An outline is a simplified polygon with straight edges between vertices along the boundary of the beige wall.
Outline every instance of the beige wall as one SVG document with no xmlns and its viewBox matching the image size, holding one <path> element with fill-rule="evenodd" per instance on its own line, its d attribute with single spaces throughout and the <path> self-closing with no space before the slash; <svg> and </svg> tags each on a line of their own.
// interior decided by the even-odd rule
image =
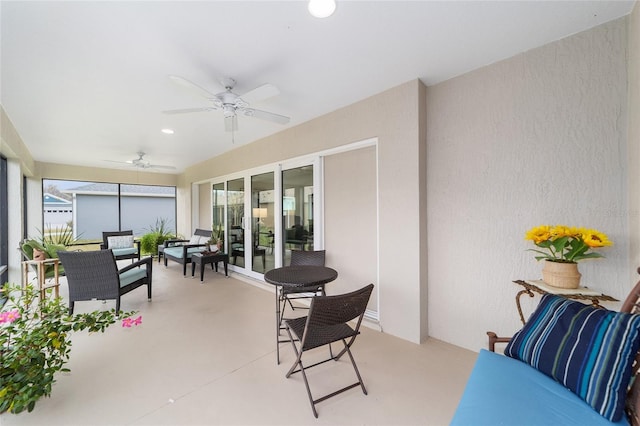
<svg viewBox="0 0 640 426">
<path fill-rule="evenodd" d="M 325 229 L 330 230 L 324 244 L 332 249 L 327 251 L 327 264 L 339 271 L 338 279 L 327 288 L 328 294 L 338 294 L 356 290 L 370 283 L 378 286 L 377 272 L 379 263 L 378 250 L 377 209 L 371 207 L 377 205 L 377 155 L 375 145 L 324 157 L 324 195 Z M 378 303 L 377 292 L 374 291 L 368 305 L 368 310 L 377 311 Z"/>
<path fill-rule="evenodd" d="M 180 188 L 185 189 L 193 183 L 267 164 L 271 164 L 375 137 L 378 138 L 379 220 L 379 238 L 380 256 L 378 293 L 380 302 L 380 322 L 384 331 L 414 342 L 420 342 L 427 334 L 420 301 L 426 284 L 426 277 L 420 275 L 423 270 L 420 238 L 421 200 L 426 194 L 420 191 L 422 171 L 420 167 L 421 150 L 420 143 L 420 110 L 424 108 L 422 82 L 415 80 L 313 120 L 208 160 L 191 168 L 181 177 Z M 191 228 L 190 217 L 178 218 L 180 233 Z M 335 240 L 331 233 L 337 230 L 325 229 L 325 241 Z M 339 272 L 349 275 L 349 269 Z M 377 206 L 368 206 L 373 211 Z M 332 247 L 326 246 L 330 252 Z"/>
<path fill-rule="evenodd" d="M 542 266 L 534 260 L 531 243 L 524 240 L 525 231 L 541 224 L 563 224 L 596 228 L 608 234 L 616 245 L 603 251 L 607 258 L 579 263 L 584 284 L 619 298 L 623 298 L 632 286 L 629 271 L 639 265 L 629 263 L 629 243 L 637 244 L 638 233 L 630 234 L 628 220 L 630 215 L 627 156 L 627 20 L 623 18 L 527 52 L 429 88 L 427 98 L 427 177 L 429 269 L 429 328 L 431 336 L 474 350 L 485 347 L 487 329 L 510 336 L 519 326 L 514 297 L 518 289 L 511 281 L 518 279 L 539 279 Z M 525 300 L 527 315 L 531 312 L 531 300 Z"/>
</svg>

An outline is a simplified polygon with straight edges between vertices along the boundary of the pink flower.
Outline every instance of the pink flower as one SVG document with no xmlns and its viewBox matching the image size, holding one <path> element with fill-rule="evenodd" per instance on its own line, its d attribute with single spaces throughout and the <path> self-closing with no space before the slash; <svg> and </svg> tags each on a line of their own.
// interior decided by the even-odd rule
<svg viewBox="0 0 640 426">
<path fill-rule="evenodd" d="M 18 310 L 12 310 L 14 311 L 0 312 L 0 323 L 11 323 L 15 321 L 20 318 L 20 315 Z"/>
<path fill-rule="evenodd" d="M 137 318 L 133 319 L 129 317 L 123 319 L 122 322 L 122 327 L 131 328 L 132 326 L 136 326 L 142 323 L 142 316 L 138 316 Z"/>
</svg>

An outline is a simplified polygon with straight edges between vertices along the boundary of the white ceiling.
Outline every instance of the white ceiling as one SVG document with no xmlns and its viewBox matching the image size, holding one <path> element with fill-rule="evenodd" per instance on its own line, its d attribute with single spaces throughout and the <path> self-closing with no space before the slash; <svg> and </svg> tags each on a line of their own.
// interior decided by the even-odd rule
<svg viewBox="0 0 640 426">
<path fill-rule="evenodd" d="M 0 102 L 36 161 L 86 165 L 97 167 L 120 167 L 111 161 L 132 160 L 141 149 L 152 163 L 176 166 L 176 173 L 200 161 L 306 121 L 419 77 L 428 86 L 628 14 L 633 9 L 633 1 L 408 1 L 339 1 L 335 15 L 323 20 L 309 16 L 305 1 L 208 1 L 194 2 L 124 1 L 27 2 L 1 0 L 0 5 Z M 267 82 L 279 87 L 280 95 L 250 106 L 291 117 L 291 122 L 285 126 L 247 117 L 239 117 L 239 132 L 225 134 L 221 111 L 176 115 L 163 115 L 162 110 L 209 106 L 206 100 L 169 80 L 168 75 L 180 75 L 216 94 L 222 77 L 232 77 L 238 82 L 234 91 L 240 95 Z M 174 128 L 175 135 L 161 134 L 161 128 Z"/>
</svg>

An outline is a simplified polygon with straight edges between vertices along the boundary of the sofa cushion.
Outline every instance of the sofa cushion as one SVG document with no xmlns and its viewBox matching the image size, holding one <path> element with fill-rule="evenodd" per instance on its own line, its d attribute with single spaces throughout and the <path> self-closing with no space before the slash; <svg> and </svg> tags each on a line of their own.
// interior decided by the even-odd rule
<svg viewBox="0 0 640 426">
<path fill-rule="evenodd" d="M 601 416 L 584 401 L 568 389 L 543 373 L 520 361 L 482 349 L 479 353 L 450 426 L 491 425 L 545 426 L 558 425 L 592 426 L 605 425 L 629 425 L 628 419 L 623 416 L 618 422 L 613 423 Z"/>
<path fill-rule="evenodd" d="M 623 415 L 627 388 L 630 380 L 632 363 L 637 353 L 640 342 L 640 315 L 615 312 L 598 308 L 555 295 L 546 294 L 523 328 L 515 334 L 505 350 L 505 355 L 523 361 L 559 382 L 575 393 L 604 417 L 612 421 L 619 421 Z"/>
<path fill-rule="evenodd" d="M 123 236 L 111 236 L 107 237 L 108 247 L 106 248 L 113 249 L 119 249 L 132 248 L 134 245 L 134 239 L 133 235 L 125 235 Z"/>
<path fill-rule="evenodd" d="M 176 247 L 165 247 L 164 252 L 165 256 L 170 256 L 176 258 L 183 258 L 183 247 L 178 246 Z M 187 257 L 190 257 L 191 254 L 201 252 L 205 250 L 205 247 L 193 247 L 187 249 Z"/>
<path fill-rule="evenodd" d="M 209 241 L 209 237 L 196 235 L 193 235 L 190 239 L 188 243 L 189 244 L 205 244 Z"/>
</svg>

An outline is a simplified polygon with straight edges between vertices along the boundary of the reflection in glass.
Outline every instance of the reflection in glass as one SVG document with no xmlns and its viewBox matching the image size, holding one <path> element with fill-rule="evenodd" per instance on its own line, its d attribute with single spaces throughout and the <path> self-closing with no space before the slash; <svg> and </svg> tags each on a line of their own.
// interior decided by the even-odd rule
<svg viewBox="0 0 640 426">
<path fill-rule="evenodd" d="M 227 231 L 228 239 L 227 246 L 230 253 L 230 259 L 233 264 L 241 267 L 245 267 L 244 258 L 244 178 L 227 181 Z"/>
<path fill-rule="evenodd" d="M 224 183 L 220 183 L 212 185 L 212 223 L 213 239 L 219 246 L 221 250 L 225 251 L 225 237 L 224 214 L 225 198 Z"/>
<path fill-rule="evenodd" d="M 309 165 L 298 168 L 286 170 L 282 171 L 283 203 L 283 261 L 285 265 L 289 264 L 290 254 L 290 249 L 309 250 L 314 250 L 313 231 L 313 198 L 314 194 L 313 179 L 313 166 Z"/>
<path fill-rule="evenodd" d="M 275 266 L 274 257 L 274 241 L 275 237 L 274 218 L 274 173 L 270 172 L 264 174 L 251 176 L 251 192 L 253 235 L 252 234 L 253 256 L 253 263 L 252 270 L 259 273 L 265 273 L 267 269 L 271 269 Z"/>
</svg>

